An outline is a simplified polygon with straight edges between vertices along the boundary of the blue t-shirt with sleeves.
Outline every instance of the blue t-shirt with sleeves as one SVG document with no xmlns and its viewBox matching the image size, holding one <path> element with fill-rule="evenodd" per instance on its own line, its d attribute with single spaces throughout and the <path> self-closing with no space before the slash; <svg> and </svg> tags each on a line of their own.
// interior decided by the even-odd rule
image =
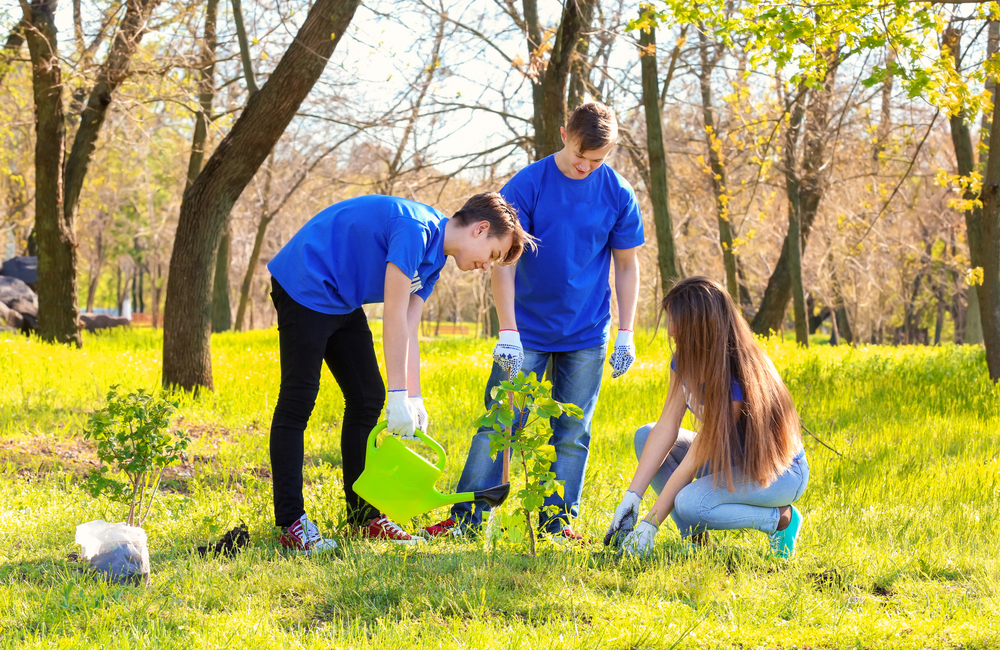
<svg viewBox="0 0 1000 650">
<path fill-rule="evenodd" d="M 412 279 L 411 292 L 427 300 L 447 259 L 444 250 L 444 236 L 447 219 L 441 212 L 424 204 L 392 196 L 368 195 L 339 202 L 321 211 L 302 227 L 266 267 L 293 300 L 315 311 L 328 314 L 347 314 L 366 304 L 384 302 L 386 263 L 391 262 Z"/>
<path fill-rule="evenodd" d="M 582 179 L 569 179 L 558 168 L 553 154 L 522 169 L 499 192 L 517 208 L 523 228 L 540 240 L 538 252 L 524 251 L 517 264 L 515 279 L 515 313 L 522 344 L 527 348 L 547 352 L 569 351 L 598 346 L 605 342 L 611 317 L 609 275 L 613 249 L 632 249 L 645 243 L 642 219 L 634 191 L 626 180 L 605 163 Z"/>
</svg>

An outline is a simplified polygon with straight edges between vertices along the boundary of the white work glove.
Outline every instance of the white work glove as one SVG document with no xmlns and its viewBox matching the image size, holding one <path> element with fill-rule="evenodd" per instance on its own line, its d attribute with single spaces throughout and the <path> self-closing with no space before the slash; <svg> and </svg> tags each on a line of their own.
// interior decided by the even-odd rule
<svg viewBox="0 0 1000 650">
<path fill-rule="evenodd" d="M 417 414 L 413 405 L 410 401 L 406 389 L 388 391 L 386 406 L 387 428 L 390 432 L 404 440 L 416 440 L 414 433 L 417 423 Z"/>
<path fill-rule="evenodd" d="M 429 421 L 428 414 L 426 409 L 423 404 L 422 397 L 419 396 L 415 397 L 409 397 L 409 400 L 415 412 L 416 418 L 416 429 L 426 434 Z"/>
<path fill-rule="evenodd" d="M 499 340 L 494 349 L 493 353 L 494 361 L 503 369 L 507 372 L 510 378 L 515 377 L 520 370 L 524 359 L 524 354 L 518 331 L 514 330 L 501 330 L 499 333 Z"/>
<path fill-rule="evenodd" d="M 619 329 L 616 340 L 614 350 L 609 360 L 609 364 L 614 370 L 611 378 L 616 378 L 625 374 L 635 360 L 636 356 L 636 349 L 633 340 L 633 332 L 630 330 Z"/>
<path fill-rule="evenodd" d="M 636 527 L 625 539 L 622 545 L 622 550 L 625 554 L 638 557 L 647 557 L 652 554 L 654 546 L 654 538 L 658 531 L 658 527 L 647 520 L 643 520 Z"/>
<path fill-rule="evenodd" d="M 631 533 L 639 519 L 639 508 L 642 497 L 636 492 L 629 490 L 625 494 L 620 504 L 616 509 L 611 523 L 604 539 L 605 546 L 612 545 L 616 548 L 620 548 L 626 536 Z"/>
</svg>

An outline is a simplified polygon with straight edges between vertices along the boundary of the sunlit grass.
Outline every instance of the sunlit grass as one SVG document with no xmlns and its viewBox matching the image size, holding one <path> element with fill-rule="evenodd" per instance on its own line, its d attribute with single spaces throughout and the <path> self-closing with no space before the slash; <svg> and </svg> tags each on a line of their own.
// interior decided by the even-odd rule
<svg viewBox="0 0 1000 650">
<path fill-rule="evenodd" d="M 440 541 L 414 551 L 345 539 L 341 554 L 325 558 L 290 557 L 274 551 L 266 437 L 279 382 L 277 336 L 274 330 L 213 336 L 214 395 L 182 399 L 179 424 L 195 434 L 187 471 L 171 482 L 148 522 L 153 574 L 149 588 L 108 586 L 86 578 L 68 560 L 76 524 L 98 518 L 121 519 L 118 508 L 85 495 L 71 470 L 84 471 L 87 459 L 78 444 L 82 425 L 113 383 L 127 390 L 159 387 L 162 342 L 158 331 L 128 330 L 87 337 L 81 352 L 0 334 L 0 644 L 5 646 L 116 647 L 436 647 L 449 648 L 676 647 L 1000 648 L 995 627 L 1000 579 L 1000 391 L 988 382 L 982 350 L 966 347 L 795 348 L 790 342 L 767 346 L 792 392 L 807 427 L 841 456 L 806 435 L 812 483 L 800 503 L 807 520 L 796 559 L 786 563 L 768 559 L 759 532 L 717 534 L 719 549 L 685 556 L 672 524 L 662 527 L 655 560 L 625 562 L 600 553 L 543 545 L 536 560 L 509 546 L 487 551 L 475 541 Z M 630 435 L 638 426 L 657 417 L 666 391 L 667 338 L 638 335 L 639 360 L 624 378 L 605 381 L 595 419 L 580 531 L 599 538 L 635 467 Z M 423 344 L 423 390 L 434 435 L 450 453 L 442 490 L 457 483 L 489 369 L 491 342 L 451 337 Z M 343 398 L 327 371 L 307 436 L 307 509 L 331 531 L 343 520 L 339 435 Z M 242 520 L 251 527 L 252 548 L 234 559 L 204 559 L 189 552 Z"/>
</svg>

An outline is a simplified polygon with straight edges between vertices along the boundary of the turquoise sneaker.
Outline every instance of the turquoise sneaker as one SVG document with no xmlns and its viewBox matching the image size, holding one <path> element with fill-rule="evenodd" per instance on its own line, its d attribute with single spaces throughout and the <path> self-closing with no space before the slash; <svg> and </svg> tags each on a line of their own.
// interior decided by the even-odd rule
<svg viewBox="0 0 1000 650">
<path fill-rule="evenodd" d="M 771 551 L 776 556 L 787 559 L 793 556 L 797 538 L 803 523 L 803 517 L 800 511 L 792 505 L 791 508 L 791 517 L 789 525 L 783 530 L 775 532 L 769 535 Z"/>
</svg>

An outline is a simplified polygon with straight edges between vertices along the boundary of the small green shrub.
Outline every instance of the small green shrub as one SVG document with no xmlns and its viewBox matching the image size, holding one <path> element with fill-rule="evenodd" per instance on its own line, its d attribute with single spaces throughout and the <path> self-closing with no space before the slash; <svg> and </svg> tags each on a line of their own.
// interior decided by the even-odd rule
<svg viewBox="0 0 1000 650">
<path fill-rule="evenodd" d="M 506 448 L 511 450 L 511 460 L 519 459 L 523 470 L 524 487 L 515 494 L 524 516 L 532 556 L 536 553 L 534 528 L 531 522 L 531 513 L 544 505 L 545 498 L 557 492 L 562 493 L 563 484 L 550 469 L 556 458 L 555 448 L 547 442 L 551 438 L 550 419 L 565 414 L 578 418 L 582 417 L 583 410 L 574 404 L 556 402 L 551 396 L 552 384 L 547 381 L 539 381 L 534 372 L 527 376 L 519 372 L 516 377 L 493 388 L 491 394 L 495 402 L 489 411 L 479 419 L 478 425 L 492 428 L 496 433 L 490 435 L 491 454 L 502 454 Z M 516 428 L 515 435 L 510 435 L 511 428 Z"/>
<path fill-rule="evenodd" d="M 165 467 L 181 459 L 190 439 L 186 434 L 176 430 L 173 436 L 167 433 L 170 417 L 176 410 L 178 404 L 158 395 L 150 394 L 143 389 L 123 395 L 118 394 L 118 385 L 113 385 L 107 395 L 106 405 L 92 415 L 85 430 L 85 438 L 96 441 L 98 458 L 102 465 L 88 475 L 86 486 L 91 495 L 96 497 L 102 494 L 117 502 L 128 505 L 127 525 L 141 527 L 148 516 Z M 123 473 L 126 481 L 119 480 Z"/>
</svg>

